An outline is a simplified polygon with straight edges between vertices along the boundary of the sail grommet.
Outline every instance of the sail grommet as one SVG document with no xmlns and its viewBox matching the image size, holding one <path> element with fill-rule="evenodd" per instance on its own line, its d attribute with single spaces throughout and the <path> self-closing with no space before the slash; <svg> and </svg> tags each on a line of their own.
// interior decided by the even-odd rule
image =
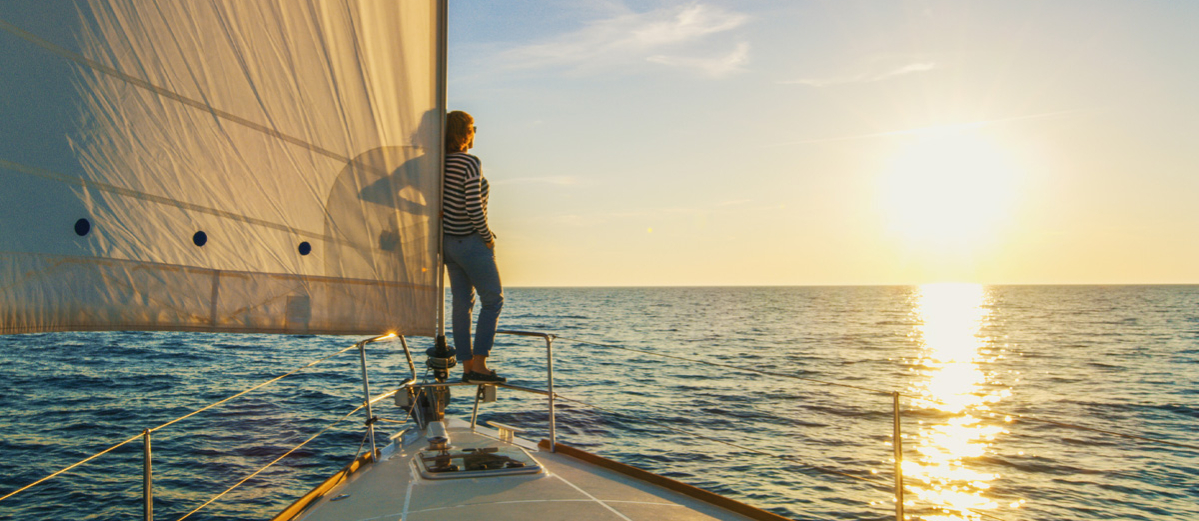
<svg viewBox="0 0 1199 521">
<path fill-rule="evenodd" d="M 205 232 L 201 231 L 197 231 L 192 237 L 193 243 L 197 246 L 201 247 L 205 245 L 207 241 L 207 236 Z"/>
<path fill-rule="evenodd" d="M 74 226 L 74 230 L 77 235 L 82 237 L 88 235 L 91 229 L 91 224 L 89 220 L 85 218 L 81 218 L 75 222 Z"/>
<path fill-rule="evenodd" d="M 309 242 L 305 241 L 300 243 L 298 247 L 298 251 L 301 256 L 307 256 L 311 251 L 311 246 Z"/>
</svg>

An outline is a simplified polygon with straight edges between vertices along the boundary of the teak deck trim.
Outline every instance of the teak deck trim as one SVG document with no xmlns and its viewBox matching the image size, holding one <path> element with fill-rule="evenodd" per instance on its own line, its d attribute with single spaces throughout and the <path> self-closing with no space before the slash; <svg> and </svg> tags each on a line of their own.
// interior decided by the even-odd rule
<svg viewBox="0 0 1199 521">
<path fill-rule="evenodd" d="M 374 461 L 371 453 L 361 455 L 337 473 L 327 479 L 322 483 L 294 502 L 274 517 L 271 521 L 292 521 L 330 490 L 358 471 L 369 462 Z"/>
</svg>

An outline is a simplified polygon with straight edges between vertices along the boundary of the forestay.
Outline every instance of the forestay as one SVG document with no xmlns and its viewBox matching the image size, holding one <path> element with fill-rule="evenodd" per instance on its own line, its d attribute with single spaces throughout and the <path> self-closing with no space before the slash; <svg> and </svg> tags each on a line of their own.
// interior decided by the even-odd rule
<svg viewBox="0 0 1199 521">
<path fill-rule="evenodd" d="M 436 0 L 368 1 L 341 0 L 214 2 L 134 0 L 55 2 L 5 0 L 0 11 L 0 333 L 76 330 L 177 330 L 333 334 L 434 335 L 439 302 L 438 237 L 444 84 L 439 71 L 439 15 Z"/>
</svg>

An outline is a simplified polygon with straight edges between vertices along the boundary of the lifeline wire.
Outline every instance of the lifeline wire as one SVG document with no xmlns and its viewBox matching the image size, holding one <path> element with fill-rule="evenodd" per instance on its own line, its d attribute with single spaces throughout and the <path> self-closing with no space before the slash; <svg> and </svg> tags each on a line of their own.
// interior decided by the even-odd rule
<svg viewBox="0 0 1199 521">
<path fill-rule="evenodd" d="M 674 432 L 707 440 L 726 445 L 742 450 L 779 459 L 789 460 L 822 472 L 838 475 L 862 481 L 890 489 L 890 485 L 882 482 L 845 473 L 801 461 L 791 456 L 782 456 L 743 446 L 716 438 L 690 432 L 680 429 L 656 423 L 657 426 Z M 631 419 L 632 415 L 599 407 L 583 401 L 556 395 L 559 399 L 584 405 L 610 414 L 615 414 Z"/>
<path fill-rule="evenodd" d="M 654 356 L 676 359 L 701 364 L 730 369 L 756 373 L 771 376 L 809 381 L 817 383 L 849 388 L 891 396 L 891 391 L 885 391 L 864 387 L 787 374 L 777 373 L 710 362 L 631 348 L 616 345 L 599 343 L 563 337 L 558 337 L 559 339 L 583 344 L 624 350 Z"/>
<path fill-rule="evenodd" d="M 181 521 L 209 505 L 252 478 L 310 442 L 344 420 L 365 407 L 359 406 L 339 419 L 331 423 L 321 430 L 306 440 L 283 454 L 263 467 L 238 482 L 224 491 L 218 494 L 203 504 L 176 520 Z"/>
<path fill-rule="evenodd" d="M 365 405 L 358 407 L 343 417 L 327 426 L 319 432 L 252 474 L 211 499 L 207 502 L 177 520 L 181 521 L 196 512 L 220 498 L 279 461 L 286 456 L 302 447 L 334 426 L 365 407 Z M 403 421 L 389 420 L 380 418 L 376 420 L 393 423 L 406 423 L 410 418 L 415 407 L 409 409 L 408 414 Z M 353 461 L 357 459 L 369 435 L 365 434 L 355 454 Z M 356 346 L 357 344 L 330 356 L 334 356 Z M 420 392 L 424 392 L 422 387 L 416 396 L 417 401 L 420 397 Z"/>
<path fill-rule="evenodd" d="M 153 432 L 195 415 L 199 413 L 232 400 L 253 391 L 271 384 L 281 379 L 296 373 L 356 347 L 358 346 L 355 344 L 298 368 L 291 371 L 285 374 L 245 390 L 222 400 L 209 405 L 185 415 L 153 428 L 149 430 Z"/>
<path fill-rule="evenodd" d="M 148 430 L 152 432 L 159 430 L 204 411 L 237 398 L 252 391 L 266 386 L 286 377 L 296 373 L 356 347 L 355 344 L 298 368 L 290 372 L 236 394 Z M 0 502 L 41 483 L 53 478 L 131 442 L 143 436 L 142 432 L 130 438 L 49 475 L 1 497 Z"/>
<path fill-rule="evenodd" d="M 110 447 L 87 458 L 51 474 L 12 492 L 0 498 L 0 502 L 4 500 L 32 487 L 55 477 L 100 456 L 142 437 L 142 432 L 128 439 Z"/>
<path fill-rule="evenodd" d="M 888 489 L 892 488 L 890 484 L 842 472 L 802 461 L 793 456 L 778 455 L 740 445 L 716 438 L 698 434 L 656 423 L 656 426 L 682 434 L 707 440 L 757 454 L 779 459 L 788 460 L 824 473 L 837 475 L 857 480 Z M 580 404 L 608 413 L 633 418 L 630 414 L 610 410 L 579 400 L 557 395 L 559 399 Z M 1006 519 L 968 507 L 966 509 L 980 516 L 1000 521 L 1006 521 Z M 904 489 L 910 490 L 905 484 Z"/>
<path fill-rule="evenodd" d="M 354 456 L 350 461 L 356 461 L 369 436 L 369 432 L 364 432 L 364 435 L 360 444 L 356 451 Z"/>
<path fill-rule="evenodd" d="M 675 359 L 700 364 L 766 375 L 814 382 L 829 385 L 855 389 L 874 393 L 890 395 L 891 392 L 788 374 L 777 373 L 717 363 L 614 345 L 562 337 L 558 339 L 584 344 L 629 351 L 648 355 Z M 1199 451 L 1199 446 L 1106 430 L 1084 426 L 1065 423 L 1033 416 L 996 410 L 988 410 L 992 412 L 1008 415 L 1022 419 L 1050 424 L 1068 428 L 1091 431 L 1115 436 L 1146 441 Z M 948 405 L 941 401 L 899 393 L 900 396 L 913 400 L 919 400 Z"/>
</svg>

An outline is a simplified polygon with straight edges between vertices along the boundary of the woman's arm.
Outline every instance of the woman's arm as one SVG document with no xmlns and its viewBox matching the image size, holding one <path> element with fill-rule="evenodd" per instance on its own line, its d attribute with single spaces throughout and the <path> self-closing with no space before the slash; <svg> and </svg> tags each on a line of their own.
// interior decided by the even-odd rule
<svg viewBox="0 0 1199 521">
<path fill-rule="evenodd" d="M 469 217 L 477 232 L 489 246 L 494 240 L 494 236 L 489 228 L 487 221 L 485 202 L 487 195 L 484 189 L 480 163 L 476 160 L 471 162 L 472 171 L 468 173 L 465 185 L 466 209 Z"/>
</svg>

